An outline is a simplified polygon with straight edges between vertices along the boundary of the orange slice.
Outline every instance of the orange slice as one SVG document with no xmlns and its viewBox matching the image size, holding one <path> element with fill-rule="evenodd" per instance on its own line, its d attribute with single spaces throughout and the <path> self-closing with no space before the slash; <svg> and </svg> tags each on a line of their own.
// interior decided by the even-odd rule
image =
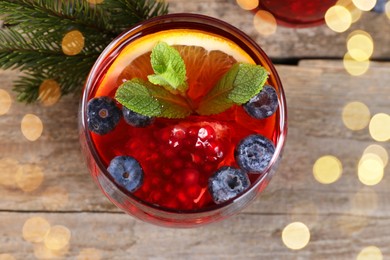
<svg viewBox="0 0 390 260">
<path fill-rule="evenodd" d="M 159 41 L 163 41 L 176 48 L 180 53 L 186 65 L 187 76 L 187 80 L 189 87 L 187 94 L 192 100 L 196 101 L 211 89 L 222 76 L 235 62 L 242 62 L 254 64 L 254 62 L 250 56 L 236 44 L 230 40 L 210 33 L 197 30 L 183 29 L 173 29 L 147 35 L 136 40 L 127 45 L 119 54 L 110 67 L 95 96 L 109 95 L 111 93 L 125 81 L 134 78 L 141 78 L 147 81 L 147 76 L 154 73 L 150 63 L 150 54 L 152 49 Z"/>
</svg>

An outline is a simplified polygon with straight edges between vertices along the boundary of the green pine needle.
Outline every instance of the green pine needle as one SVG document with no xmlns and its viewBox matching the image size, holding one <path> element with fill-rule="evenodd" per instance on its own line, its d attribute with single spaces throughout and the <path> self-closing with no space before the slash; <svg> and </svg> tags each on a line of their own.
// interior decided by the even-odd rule
<svg viewBox="0 0 390 260">
<path fill-rule="evenodd" d="M 60 84 L 62 96 L 71 93 L 80 94 L 89 71 L 97 58 L 104 49 L 116 36 L 136 23 L 168 12 L 168 5 L 164 1 L 154 0 L 105 0 L 100 4 L 91 4 L 86 0 L 70 0 L 66 1 L 50 0 L 0 0 L 0 69 L 18 69 L 25 73 L 14 83 L 14 89 L 17 93 L 18 100 L 29 103 L 37 101 L 39 94 L 39 87 L 44 80 L 49 79 L 55 80 Z M 85 39 L 84 49 L 78 55 L 70 56 L 63 53 L 61 44 L 63 36 L 68 32 L 74 30 L 81 31 Z"/>
</svg>

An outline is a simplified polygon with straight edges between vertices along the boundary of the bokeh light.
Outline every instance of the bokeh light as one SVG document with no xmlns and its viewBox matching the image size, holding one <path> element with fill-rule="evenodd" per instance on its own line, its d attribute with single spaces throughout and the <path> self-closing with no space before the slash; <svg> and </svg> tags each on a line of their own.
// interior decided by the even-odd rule
<svg viewBox="0 0 390 260">
<path fill-rule="evenodd" d="M 388 1 L 385 5 L 385 12 L 386 16 L 390 19 L 390 1 Z"/>
<path fill-rule="evenodd" d="M 345 126 L 349 129 L 354 131 L 364 129 L 369 123 L 371 118 L 371 114 L 369 108 L 364 103 L 357 101 L 352 101 L 354 102 L 350 102 L 344 106 L 342 113 L 342 119 Z"/>
<path fill-rule="evenodd" d="M 16 182 L 19 188 L 26 192 L 31 192 L 37 189 L 42 183 L 44 178 L 44 174 L 43 173 L 42 168 L 34 164 L 26 164 L 21 166 L 21 170 L 17 172 L 16 176 L 15 177 Z"/>
<path fill-rule="evenodd" d="M 83 248 L 77 257 L 76 260 L 98 260 L 102 259 L 102 252 L 99 250 L 95 248 Z"/>
<path fill-rule="evenodd" d="M 333 183 L 339 179 L 342 174 L 343 168 L 341 163 L 339 159 L 334 156 L 328 155 L 320 157 L 314 164 L 313 169 L 313 174 L 316 180 L 321 183 L 324 184 L 328 184 Z"/>
<path fill-rule="evenodd" d="M 21 173 L 19 172 L 22 170 L 20 165 L 18 161 L 12 158 L 9 158 L 5 157 L 1 159 L 0 160 L 0 167 L 1 171 L 0 178 L 0 185 L 5 186 L 3 187 L 13 188 L 17 187 L 16 182 L 16 178 L 14 177 Z"/>
<path fill-rule="evenodd" d="M 21 122 L 21 130 L 26 139 L 30 141 L 35 141 L 41 137 L 43 130 L 43 124 L 40 118 L 37 116 L 33 114 L 26 114 L 23 118 Z"/>
<path fill-rule="evenodd" d="M 237 3 L 242 9 L 247 10 L 252 10 L 256 8 L 259 4 L 259 0 L 236 0 Z"/>
<path fill-rule="evenodd" d="M 371 137 L 375 140 L 380 142 L 384 142 L 390 140 L 390 115 L 383 113 L 378 113 L 373 116 L 369 124 L 369 130 Z"/>
<path fill-rule="evenodd" d="M 59 250 L 52 250 L 48 248 L 43 244 L 45 243 L 37 243 L 39 244 L 34 244 L 34 256 L 38 259 L 46 260 L 49 259 L 66 259 L 62 256 L 64 256 L 68 253 L 69 249 L 69 245 L 68 245 L 63 248 Z M 70 257 L 66 258 L 67 259 Z"/>
<path fill-rule="evenodd" d="M 361 10 L 364 11 L 368 11 L 374 8 L 375 4 L 376 4 L 376 0 L 352 0 L 355 6 Z"/>
<path fill-rule="evenodd" d="M 378 156 L 374 156 L 371 154 L 367 155 L 366 153 L 360 160 L 358 166 L 358 177 L 361 183 L 370 186 L 380 183 L 383 178 L 384 174 L 384 170 L 383 163 L 379 157 Z"/>
<path fill-rule="evenodd" d="M 38 99 L 44 107 L 45 106 L 51 106 L 58 102 L 61 96 L 61 90 L 60 86 L 57 81 L 56 81 L 52 79 L 47 79 L 42 82 L 39 88 L 39 95 Z"/>
<path fill-rule="evenodd" d="M 363 156 L 367 154 L 373 154 L 378 156 L 382 162 L 384 167 L 387 165 L 389 157 L 388 154 L 387 150 L 382 146 L 377 144 L 371 144 L 373 145 L 369 145 L 365 150 L 364 149 Z"/>
<path fill-rule="evenodd" d="M 348 73 L 354 76 L 358 76 L 362 75 L 368 71 L 370 65 L 370 61 L 368 60 L 359 61 L 355 60 L 348 52 L 344 55 L 343 62 L 344 67 Z"/>
<path fill-rule="evenodd" d="M 294 250 L 298 250 L 303 248 L 309 243 L 310 239 L 310 232 L 307 226 L 301 222 L 293 222 L 288 225 L 283 229 L 282 234 L 282 240 L 286 247 L 287 247 Z"/>
<path fill-rule="evenodd" d="M 339 5 L 335 5 L 328 9 L 326 13 L 325 14 L 325 21 L 328 27 L 332 30 L 336 32 L 343 32 L 347 30 L 351 25 L 352 21 L 352 16 L 349 10 L 343 6 Z"/>
<path fill-rule="evenodd" d="M 45 219 L 41 217 L 32 217 L 25 221 L 25 222 L 23 226 L 22 234 L 24 239 L 29 242 L 36 243 L 42 242 L 49 231 L 50 229 L 50 223 Z"/>
<path fill-rule="evenodd" d="M 352 2 L 352 0 L 341 0 L 337 1 L 336 5 L 339 5 L 345 7 L 350 12 L 352 19 L 352 23 L 355 23 L 362 17 L 363 11 L 356 7 Z"/>
<path fill-rule="evenodd" d="M 263 10 L 259 10 L 254 16 L 253 19 L 253 23 L 255 28 L 258 33 L 264 36 L 269 36 L 275 33 L 277 28 L 277 25 L 275 17 L 269 12 Z"/>
<path fill-rule="evenodd" d="M 336 5 L 339 5 L 344 7 L 350 12 L 352 20 L 352 23 L 354 23 L 358 21 L 361 17 L 363 12 L 359 9 L 353 4 L 352 0 L 340 0 L 338 1 L 337 1 Z"/>
<path fill-rule="evenodd" d="M 69 243 L 71 237 L 71 233 L 69 229 L 64 226 L 60 225 L 56 225 L 51 227 L 49 231 L 46 235 L 44 239 L 44 246 L 51 250 L 60 250 L 66 247 Z"/>
<path fill-rule="evenodd" d="M 357 260 L 382 260 L 383 258 L 382 252 L 381 251 L 378 247 L 374 246 L 369 246 L 364 248 L 359 252 L 359 253 L 356 259 Z"/>
<path fill-rule="evenodd" d="M 51 186 L 44 191 L 40 197 L 43 204 L 46 209 L 51 210 L 57 210 L 66 206 L 69 200 L 69 195 L 66 189 L 63 188 L 59 186 Z"/>
<path fill-rule="evenodd" d="M 81 32 L 77 30 L 73 30 L 65 34 L 65 35 L 62 40 L 62 44 L 61 44 L 63 52 L 67 55 L 72 56 L 79 54 L 83 49 L 85 44 L 85 40 L 83 35 Z"/>
<path fill-rule="evenodd" d="M 364 61 L 369 59 L 373 53 L 374 49 L 374 44 L 371 35 L 364 31 L 360 30 L 356 30 L 351 33 L 348 37 L 347 42 L 347 46 L 348 52 L 353 59 L 357 61 Z"/>
<path fill-rule="evenodd" d="M 0 116 L 3 115 L 5 115 L 9 110 L 11 106 L 12 102 L 11 96 L 9 94 L 6 90 L 0 89 Z"/>
</svg>

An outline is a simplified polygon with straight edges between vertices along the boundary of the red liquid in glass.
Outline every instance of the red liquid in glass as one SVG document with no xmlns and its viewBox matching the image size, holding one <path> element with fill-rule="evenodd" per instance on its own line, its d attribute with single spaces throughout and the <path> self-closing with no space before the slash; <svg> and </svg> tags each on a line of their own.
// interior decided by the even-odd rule
<svg viewBox="0 0 390 260">
<path fill-rule="evenodd" d="M 278 113 L 266 119 L 258 120 L 252 118 L 239 106 L 234 106 L 224 112 L 216 115 L 208 116 L 193 115 L 183 119 L 172 119 L 156 118 L 153 124 L 144 128 L 138 128 L 130 126 L 122 119 L 115 129 L 108 134 L 102 136 L 91 133 L 92 140 L 103 163 L 107 166 L 114 157 L 120 155 L 129 155 L 137 159 L 144 171 L 144 183 L 133 195 L 147 202 L 167 209 L 184 210 L 196 210 L 215 205 L 207 189 L 209 177 L 221 166 L 233 166 L 238 167 L 234 158 L 234 148 L 241 139 L 253 133 L 258 133 L 276 142 L 275 138 L 279 133 L 277 129 Z M 95 91 L 102 95 L 114 97 L 117 87 L 100 85 Z M 250 174 L 251 183 L 259 178 L 259 174 Z M 189 92 L 193 91 L 193 86 L 189 85 Z M 194 72 L 200 68 L 191 68 Z M 122 82 L 120 78 L 113 82 Z"/>
<path fill-rule="evenodd" d="M 265 10 L 273 14 L 279 24 L 290 27 L 306 27 L 319 25 L 324 23 L 324 16 L 327 10 L 331 7 L 336 4 L 337 0 L 313 0 L 309 1 L 305 0 L 261 0 L 259 4 L 258 8 Z"/>
</svg>

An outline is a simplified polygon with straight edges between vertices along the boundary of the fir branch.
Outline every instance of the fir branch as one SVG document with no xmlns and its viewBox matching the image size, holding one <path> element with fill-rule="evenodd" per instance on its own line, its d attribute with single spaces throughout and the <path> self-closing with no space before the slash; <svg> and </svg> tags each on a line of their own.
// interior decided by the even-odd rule
<svg viewBox="0 0 390 260">
<path fill-rule="evenodd" d="M 97 58 L 106 46 L 119 34 L 136 23 L 155 16 L 166 14 L 168 10 L 168 5 L 162 1 L 156 0 L 106 0 L 101 4 L 91 4 L 84 0 L 70 0 L 66 1 L 52 0 L 0 0 L 0 25 L 2 20 L 4 24 L 0 28 L 0 69 L 18 69 L 24 72 L 24 76 L 20 77 L 14 84 L 14 89 L 18 94 L 18 101 L 33 102 L 39 98 L 39 86 L 45 79 L 54 79 L 61 85 L 61 94 L 77 93 L 82 89 L 86 77 Z M 69 56 L 63 53 L 61 43 L 63 36 L 71 30 L 78 30 L 83 34 L 85 41 L 84 49 L 77 55 Z"/>
</svg>

